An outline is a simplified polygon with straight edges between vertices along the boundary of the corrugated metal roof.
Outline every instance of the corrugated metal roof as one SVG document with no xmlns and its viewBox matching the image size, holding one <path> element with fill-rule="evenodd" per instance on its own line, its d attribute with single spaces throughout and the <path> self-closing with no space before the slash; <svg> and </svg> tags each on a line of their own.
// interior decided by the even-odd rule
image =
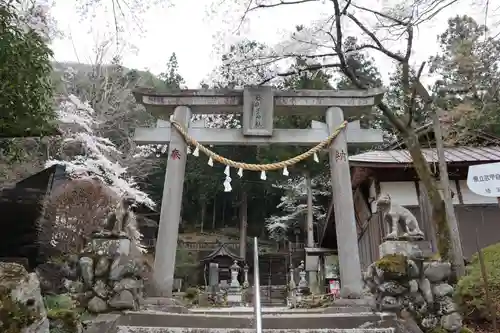
<svg viewBox="0 0 500 333">
<path fill-rule="evenodd" d="M 445 148 L 445 158 L 448 163 L 479 162 L 496 162 L 500 161 L 500 146 L 494 146 L 492 147 L 453 147 Z M 409 150 L 389 150 L 385 151 L 379 150 L 375 150 L 348 157 L 350 162 L 366 163 L 395 164 L 407 164 L 412 163 L 412 159 L 408 151 Z M 426 159 L 430 164 L 438 161 L 437 153 L 435 148 L 423 148 L 423 153 Z"/>
</svg>

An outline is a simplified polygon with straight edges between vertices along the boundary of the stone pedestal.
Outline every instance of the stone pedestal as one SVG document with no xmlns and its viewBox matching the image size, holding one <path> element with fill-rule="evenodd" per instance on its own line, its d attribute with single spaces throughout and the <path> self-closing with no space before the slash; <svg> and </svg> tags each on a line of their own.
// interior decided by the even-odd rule
<svg viewBox="0 0 500 333">
<path fill-rule="evenodd" d="M 93 234 L 90 241 L 82 252 L 78 261 L 79 269 L 79 279 L 71 282 L 75 291 L 74 297 L 82 297 L 85 293 L 93 296 L 84 306 L 89 312 L 98 313 L 126 310 L 138 310 L 143 300 L 144 283 L 143 279 L 144 267 L 142 261 L 130 252 L 131 240 L 124 235 L 114 235 L 105 231 Z M 75 287 L 79 280 L 83 280 L 83 284 L 80 288 Z"/>
<path fill-rule="evenodd" d="M 85 250 L 85 251 L 102 255 L 109 256 L 114 257 L 112 256 L 123 255 L 128 256 L 130 252 L 131 241 L 125 233 L 118 235 L 111 235 L 110 233 L 102 232 L 93 234 L 91 239 Z"/>
<path fill-rule="evenodd" d="M 233 306 L 241 306 L 242 304 L 243 299 L 242 298 L 242 294 L 241 290 L 237 291 L 233 291 L 230 289 L 227 294 L 227 301 L 228 305 Z"/>
<path fill-rule="evenodd" d="M 318 281 L 318 272 L 319 260 L 319 256 L 315 255 L 306 255 L 305 265 L 305 269 L 307 273 L 308 281 L 308 285 L 311 292 L 311 293 L 316 294 L 320 294 L 319 286 Z"/>
<path fill-rule="evenodd" d="M 411 259 L 417 259 L 425 257 L 423 256 L 429 254 L 431 247 L 429 242 L 425 241 L 415 241 L 393 240 L 388 240 L 379 245 L 379 256 L 380 258 L 384 257 L 388 255 L 396 254 L 400 254 L 405 256 Z"/>
</svg>

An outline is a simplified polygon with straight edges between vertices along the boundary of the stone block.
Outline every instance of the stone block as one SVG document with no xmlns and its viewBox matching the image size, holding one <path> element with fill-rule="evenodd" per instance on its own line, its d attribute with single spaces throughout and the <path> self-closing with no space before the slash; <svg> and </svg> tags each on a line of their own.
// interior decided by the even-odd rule
<svg viewBox="0 0 500 333">
<path fill-rule="evenodd" d="M 113 257 L 116 255 L 124 255 L 126 256 L 130 254 L 130 247 L 131 243 L 130 239 L 126 238 L 118 238 L 114 239 L 106 238 L 95 238 L 90 241 L 90 248 L 89 250 L 93 253 L 98 253 L 104 255 Z"/>
<path fill-rule="evenodd" d="M 241 305 L 242 301 L 242 292 L 234 293 L 229 292 L 227 295 L 227 301 L 229 305 Z"/>
<path fill-rule="evenodd" d="M 312 271 L 317 272 L 319 263 L 319 257 L 316 255 L 306 255 L 305 262 L 305 270 L 309 272 Z"/>
<path fill-rule="evenodd" d="M 415 242 L 407 241 L 401 241 L 396 240 L 392 241 L 386 241 L 379 245 L 379 254 L 380 258 L 388 255 L 399 254 L 405 255 L 407 257 L 412 259 L 421 258 L 424 256 L 424 253 L 427 253 L 430 247 L 430 243 L 426 241 Z"/>
</svg>

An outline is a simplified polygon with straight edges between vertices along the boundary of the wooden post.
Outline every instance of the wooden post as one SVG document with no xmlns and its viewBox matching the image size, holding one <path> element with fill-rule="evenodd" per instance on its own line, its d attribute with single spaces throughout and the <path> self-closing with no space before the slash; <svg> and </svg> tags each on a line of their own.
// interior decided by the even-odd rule
<svg viewBox="0 0 500 333">
<path fill-rule="evenodd" d="M 212 230 L 215 230 L 216 226 L 216 197 L 217 197 L 215 194 L 213 202 L 212 220 Z"/>
<path fill-rule="evenodd" d="M 444 199 L 451 241 L 452 249 L 454 271 L 458 279 L 465 274 L 464 258 L 459 229 L 452 200 L 448 173 L 444 150 L 442 131 L 437 109 L 436 112 L 431 112 L 433 121 L 435 139 L 436 141 L 436 149 L 438 155 L 440 182 L 443 193 L 443 201 Z"/>
<path fill-rule="evenodd" d="M 203 233 L 204 229 L 204 225 L 206 213 L 206 202 L 207 201 L 203 200 L 201 210 L 201 214 L 200 221 L 201 219 L 200 225 L 201 223 L 200 232 L 201 233 Z"/>
</svg>

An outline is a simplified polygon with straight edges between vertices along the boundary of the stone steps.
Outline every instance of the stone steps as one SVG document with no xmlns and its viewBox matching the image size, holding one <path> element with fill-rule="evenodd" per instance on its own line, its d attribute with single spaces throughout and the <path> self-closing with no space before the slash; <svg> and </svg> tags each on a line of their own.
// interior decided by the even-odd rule
<svg viewBox="0 0 500 333">
<path fill-rule="evenodd" d="M 167 332 L 192 333 L 230 333 L 246 333 L 255 332 L 254 325 L 254 318 L 252 313 L 233 313 L 229 315 L 217 313 L 194 313 L 180 314 L 153 312 L 129 312 L 122 315 L 116 322 L 117 333 L 163 333 Z M 262 318 L 262 326 L 266 333 L 291 332 L 304 333 L 370 333 L 395 333 L 396 319 L 393 314 L 367 312 L 353 313 L 333 313 L 329 314 L 321 313 L 277 313 L 263 313 Z"/>
<path fill-rule="evenodd" d="M 183 327 L 154 328 L 150 327 L 125 327 L 123 326 L 118 328 L 117 333 L 255 333 L 255 329 L 236 329 L 216 328 L 218 329 L 210 328 L 196 328 L 187 329 Z M 312 330 L 308 329 L 263 329 L 262 333 L 394 333 L 396 332 L 394 328 L 384 328 L 382 329 L 316 329 Z"/>
<path fill-rule="evenodd" d="M 325 308 L 320 307 L 316 308 L 298 308 L 292 309 L 282 306 L 262 307 L 262 314 L 281 314 L 320 313 L 330 314 L 339 313 L 348 313 L 346 314 L 365 313 L 372 312 L 371 306 L 333 306 Z M 211 314 L 230 315 L 246 313 L 253 313 L 253 308 L 249 307 L 246 308 L 243 307 L 239 308 L 193 308 L 186 311 L 190 313 L 207 314 Z"/>
</svg>

